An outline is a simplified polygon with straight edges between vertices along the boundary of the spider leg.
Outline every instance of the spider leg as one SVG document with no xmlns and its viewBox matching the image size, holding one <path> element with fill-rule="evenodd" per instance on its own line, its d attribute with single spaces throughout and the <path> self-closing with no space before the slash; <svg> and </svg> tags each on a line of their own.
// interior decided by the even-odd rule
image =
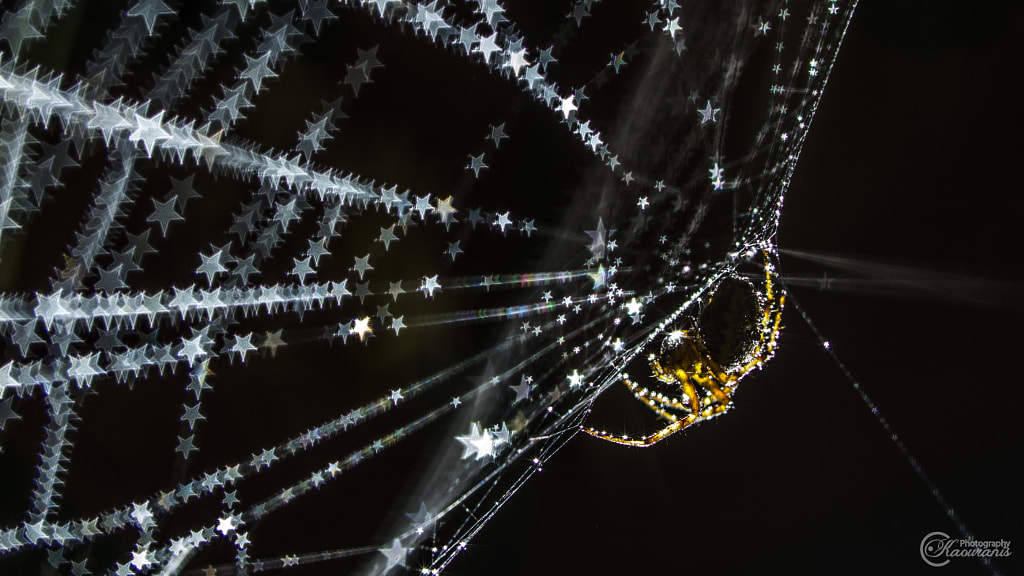
<svg viewBox="0 0 1024 576">
<path fill-rule="evenodd" d="M 704 348 L 703 350 L 704 354 L 704 358 L 711 373 L 716 380 L 725 383 L 734 381 L 735 377 L 729 376 L 711 356 Z"/>
<path fill-rule="evenodd" d="M 673 422 L 679 418 L 663 409 L 661 402 L 649 389 L 637 385 L 630 380 L 627 376 L 623 375 L 623 381 L 630 390 L 634 398 L 644 403 L 650 409 L 663 419 L 669 422 Z"/>
<path fill-rule="evenodd" d="M 688 376 L 711 394 L 715 400 L 714 404 L 700 411 L 701 418 L 716 416 L 728 410 L 732 400 L 732 390 L 727 387 L 738 380 L 738 376 L 727 374 L 709 354 L 701 343 L 700 350 L 703 360 L 703 364 L 697 366 L 698 372 Z M 710 373 L 709 377 L 702 375 L 704 365 Z"/>
<path fill-rule="evenodd" d="M 716 401 L 703 408 L 700 412 L 700 419 L 703 420 L 712 418 L 721 414 L 729 410 L 732 406 L 732 396 L 733 390 L 724 386 L 736 381 L 736 377 L 723 375 L 725 379 L 720 379 L 717 375 L 713 378 L 708 378 L 697 376 L 692 377 L 695 381 L 712 394 Z M 713 360 L 708 360 L 713 364 Z M 715 364 L 715 368 L 719 369 Z"/>
<path fill-rule="evenodd" d="M 597 438 L 618 444 L 639 447 L 645 447 L 650 446 L 679 431 L 688 427 L 697 422 L 701 418 L 699 401 L 697 399 L 697 392 L 689 376 L 683 372 L 679 382 L 683 389 L 683 393 L 689 398 L 691 412 L 682 418 L 677 417 L 673 422 L 655 433 L 639 438 L 620 437 L 590 428 L 581 428 L 584 432 Z"/>
<path fill-rule="evenodd" d="M 670 423 L 674 423 L 679 418 L 679 414 L 673 413 L 679 411 L 687 413 L 692 412 L 692 409 L 684 405 L 678 400 L 671 398 L 637 385 L 624 375 L 623 380 L 632 393 L 635 398 L 645 404 L 660 417 Z"/>
<path fill-rule="evenodd" d="M 670 404 L 666 404 L 663 400 L 655 398 L 650 398 L 642 396 L 636 396 L 638 400 L 642 401 L 647 407 L 661 418 L 667 422 L 672 423 L 678 420 L 679 417 L 675 414 L 667 410 L 667 408 L 676 408 Z"/>
<path fill-rule="evenodd" d="M 648 447 L 675 433 L 688 427 L 698 421 L 699 414 L 689 414 L 684 418 L 680 419 L 673 423 L 650 435 L 639 438 L 618 437 L 607 433 L 589 428 L 583 428 L 583 431 L 590 435 L 603 440 L 622 445 L 638 447 Z"/>
<path fill-rule="evenodd" d="M 712 394 L 718 404 L 728 404 L 731 400 L 731 395 L 718 384 L 726 384 L 731 383 L 735 379 L 725 375 L 709 357 L 708 362 L 714 366 L 712 373 L 714 377 L 710 378 L 694 375 L 690 377 L 702 387 Z"/>
<path fill-rule="evenodd" d="M 708 407 L 703 410 L 700 415 L 700 420 L 705 420 L 713 418 L 722 414 L 729 410 L 732 406 L 731 401 L 730 403 L 720 404 L 716 404 Z"/>
<path fill-rule="evenodd" d="M 767 341 L 762 337 L 757 350 L 756 355 L 753 359 L 740 369 L 739 374 L 745 374 L 759 366 L 773 355 L 777 344 L 777 337 L 780 330 L 782 311 L 785 299 L 785 295 L 783 294 L 778 297 L 778 307 L 766 307 L 765 313 L 762 319 L 762 334 L 768 333 Z M 769 287 L 769 298 L 771 295 L 771 291 Z M 771 318 L 774 314 L 774 320 Z"/>
</svg>

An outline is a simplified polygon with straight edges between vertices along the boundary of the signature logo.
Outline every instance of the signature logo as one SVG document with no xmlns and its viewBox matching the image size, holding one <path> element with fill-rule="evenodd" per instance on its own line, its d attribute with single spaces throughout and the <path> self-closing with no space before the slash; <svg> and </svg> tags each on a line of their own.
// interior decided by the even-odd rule
<svg viewBox="0 0 1024 576">
<path fill-rule="evenodd" d="M 920 544 L 919 550 L 922 560 L 927 564 L 934 567 L 942 567 L 950 563 L 951 558 L 969 557 L 980 558 L 1009 557 L 1011 553 L 1009 540 L 990 540 L 956 539 L 943 532 L 936 531 L 925 535 Z"/>
</svg>

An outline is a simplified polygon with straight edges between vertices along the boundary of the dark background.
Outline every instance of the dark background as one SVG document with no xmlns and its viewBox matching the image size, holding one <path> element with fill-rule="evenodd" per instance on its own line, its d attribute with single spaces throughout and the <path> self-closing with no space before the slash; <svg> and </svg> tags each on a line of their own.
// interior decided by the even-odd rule
<svg viewBox="0 0 1024 576">
<path fill-rule="evenodd" d="M 957 532 L 925 486 L 790 305 L 779 352 L 765 371 L 740 387 L 733 412 L 645 450 L 623 449 L 582 436 L 567 445 L 493 520 L 450 569 L 451 574 L 605 574 L 754 573 L 766 570 L 806 573 L 984 574 L 980 561 L 956 560 L 941 570 L 924 565 L 917 550 L 922 538 L 931 531 Z M 1019 221 L 1024 209 L 1020 179 L 1022 113 L 1020 105 L 1023 6 L 1014 2 L 865 1 L 858 6 L 786 198 L 779 238 L 781 248 L 808 250 L 1009 282 L 1021 282 Z M 1021 573 L 1023 472 L 1021 443 L 1020 305 L 1003 297 L 983 306 L 930 297 L 924 290 L 896 298 L 795 287 L 793 293 L 977 539 L 1012 539 L 1013 557 L 995 563 L 1004 574 Z M 783 257 L 783 274 L 808 270 L 805 264 Z"/>
</svg>

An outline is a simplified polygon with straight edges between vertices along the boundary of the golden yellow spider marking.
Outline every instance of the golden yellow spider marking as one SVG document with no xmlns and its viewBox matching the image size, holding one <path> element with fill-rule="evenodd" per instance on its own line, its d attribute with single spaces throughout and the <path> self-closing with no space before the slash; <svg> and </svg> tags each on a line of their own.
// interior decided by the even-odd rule
<svg viewBox="0 0 1024 576">
<path fill-rule="evenodd" d="M 668 424 L 659 431 L 641 438 L 620 437 L 590 428 L 582 428 L 585 432 L 598 438 L 619 444 L 642 447 L 650 446 L 677 432 L 697 423 L 722 414 L 731 407 L 732 396 L 739 381 L 772 357 L 775 351 L 785 296 L 774 294 L 772 278 L 774 269 L 766 251 L 765 256 L 765 287 L 757 329 L 758 341 L 739 365 L 725 371 L 712 357 L 698 329 L 672 332 L 666 336 L 660 353 L 649 355 L 649 361 L 654 377 L 662 383 L 677 387 L 678 396 L 671 396 L 639 386 L 623 374 L 623 380 L 632 393 Z"/>
</svg>

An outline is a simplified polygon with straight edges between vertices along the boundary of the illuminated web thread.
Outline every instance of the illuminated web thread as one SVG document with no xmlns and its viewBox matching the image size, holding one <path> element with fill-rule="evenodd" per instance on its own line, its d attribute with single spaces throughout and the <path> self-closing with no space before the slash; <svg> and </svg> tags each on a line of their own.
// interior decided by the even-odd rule
<svg viewBox="0 0 1024 576">
<path fill-rule="evenodd" d="M 946 499 L 916 458 L 874 402 L 839 357 L 836 351 L 810 318 L 805 310 L 794 297 L 790 295 L 791 301 L 820 344 L 822 349 L 837 366 L 858 396 L 878 422 L 919 478 L 925 485 L 936 502 L 942 509 L 965 539 L 974 541 L 975 537 L 953 507 Z M 989 557 L 979 556 L 980 560 L 992 574 L 1001 574 Z"/>
</svg>

